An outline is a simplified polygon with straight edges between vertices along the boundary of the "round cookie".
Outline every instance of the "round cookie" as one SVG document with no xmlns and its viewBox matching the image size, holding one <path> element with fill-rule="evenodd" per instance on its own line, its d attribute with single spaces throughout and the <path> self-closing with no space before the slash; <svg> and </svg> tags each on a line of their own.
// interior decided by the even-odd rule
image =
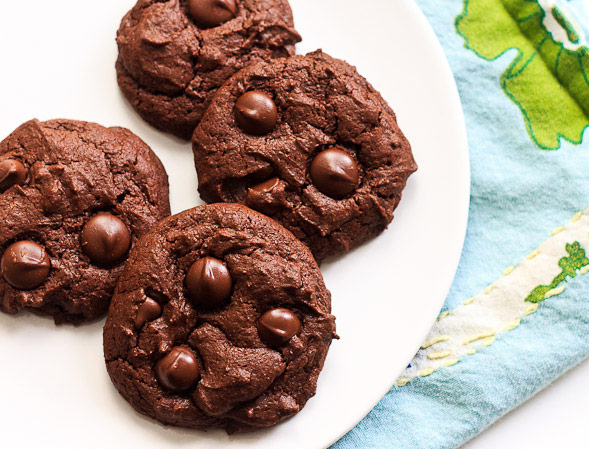
<svg viewBox="0 0 589 449">
<path fill-rule="evenodd" d="M 318 51 L 310 54 L 250 66 L 236 74 L 217 93 L 193 137 L 194 153 L 201 197 L 208 202 L 234 202 L 244 204 L 277 220 L 308 246 L 318 260 L 346 252 L 382 232 L 392 220 L 408 177 L 417 170 L 410 145 L 397 125 L 394 113 L 377 91 L 348 64 Z"/>
<path fill-rule="evenodd" d="M 123 397 L 138 411 L 166 424 L 199 429 L 222 428 L 231 433 L 254 430 L 275 425 L 300 411 L 316 390 L 316 382 L 335 331 L 335 318 L 330 314 L 331 300 L 317 265 L 308 249 L 289 232 L 274 221 L 241 205 L 215 204 L 195 208 L 163 220 L 138 242 L 131 254 L 112 301 L 104 331 L 104 347 L 107 369 L 113 382 Z"/>
<path fill-rule="evenodd" d="M 22 125 L 0 144 L 0 310 L 11 315 L 25 309 L 39 314 L 52 316 L 57 324 L 70 323 L 76 324 L 95 319 L 105 314 L 128 252 L 133 243 L 159 220 L 170 214 L 167 175 L 160 161 L 147 145 L 131 132 L 122 128 L 105 128 L 96 124 L 66 120 L 41 121 L 33 120 Z"/>
<path fill-rule="evenodd" d="M 123 19 L 117 37 L 119 56 L 116 66 L 118 82 L 125 96 L 143 119 L 157 128 L 188 140 L 205 111 L 216 90 L 234 73 L 250 64 L 271 58 L 284 57 L 294 54 L 294 44 L 302 39 L 294 28 L 292 13 L 287 0 L 140 0 Z"/>
</svg>

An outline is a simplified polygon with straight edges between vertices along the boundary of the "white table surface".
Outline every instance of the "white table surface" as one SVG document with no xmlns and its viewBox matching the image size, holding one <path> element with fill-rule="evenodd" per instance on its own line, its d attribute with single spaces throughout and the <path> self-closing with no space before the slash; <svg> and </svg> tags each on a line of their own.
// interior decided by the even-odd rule
<svg viewBox="0 0 589 449">
<path fill-rule="evenodd" d="M 585 448 L 589 447 L 589 360 L 564 375 L 547 388 L 500 420 L 494 425 L 461 448 L 463 449 L 532 449 Z"/>
</svg>

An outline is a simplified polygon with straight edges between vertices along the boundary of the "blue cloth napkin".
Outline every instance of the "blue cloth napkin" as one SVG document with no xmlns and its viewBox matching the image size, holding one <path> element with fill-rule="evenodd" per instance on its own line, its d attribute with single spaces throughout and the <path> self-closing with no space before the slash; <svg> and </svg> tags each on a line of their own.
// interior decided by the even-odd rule
<svg viewBox="0 0 589 449">
<path fill-rule="evenodd" d="M 338 449 L 361 448 L 437 449 L 458 447 L 589 355 L 589 217 L 589 137 L 583 135 L 589 124 L 589 25 L 588 3 L 583 0 L 417 0 L 439 37 L 454 73 L 465 111 L 470 146 L 472 177 L 471 209 L 465 246 L 457 275 L 441 315 L 418 354 L 390 392 L 364 420 L 332 448 Z"/>
</svg>

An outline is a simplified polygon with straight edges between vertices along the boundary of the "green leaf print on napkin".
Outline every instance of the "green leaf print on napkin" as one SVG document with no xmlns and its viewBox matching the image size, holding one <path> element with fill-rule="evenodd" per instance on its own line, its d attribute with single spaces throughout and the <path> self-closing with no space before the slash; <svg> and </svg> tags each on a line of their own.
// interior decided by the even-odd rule
<svg viewBox="0 0 589 449">
<path fill-rule="evenodd" d="M 520 109 L 524 117 L 528 131 L 533 141 L 542 149 L 551 150 L 560 148 L 560 138 L 575 144 L 582 143 L 584 129 L 589 126 L 589 48 L 580 44 L 580 37 L 574 26 L 557 6 L 553 5 L 546 11 L 537 0 L 465 0 L 464 12 L 456 19 L 457 32 L 465 39 L 466 47 L 487 60 L 495 60 L 511 49 L 518 50 L 518 55 L 501 77 L 501 85 L 504 91 Z M 558 27 L 562 32 L 561 42 L 553 36 Z M 546 27 L 546 22 L 550 23 L 551 33 Z M 548 0 L 543 0 L 541 4 L 549 4 Z"/>
<path fill-rule="evenodd" d="M 586 256 L 586 252 L 581 246 L 579 242 L 575 242 L 571 244 L 566 244 L 566 250 L 569 255 L 568 257 L 564 257 L 559 260 L 558 264 L 562 271 L 555 277 L 549 285 L 541 285 L 535 288 L 528 296 L 525 301 L 536 303 L 544 301 L 547 294 L 555 289 L 568 278 L 573 278 L 577 276 L 577 272 L 583 268 L 589 265 L 589 260 Z"/>
</svg>

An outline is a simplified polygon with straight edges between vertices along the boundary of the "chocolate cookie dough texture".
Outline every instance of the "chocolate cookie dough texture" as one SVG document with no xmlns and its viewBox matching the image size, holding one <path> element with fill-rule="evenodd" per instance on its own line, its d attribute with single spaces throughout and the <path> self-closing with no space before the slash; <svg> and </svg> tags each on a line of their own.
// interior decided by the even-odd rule
<svg viewBox="0 0 589 449">
<path fill-rule="evenodd" d="M 66 120 L 41 121 L 33 120 L 22 125 L 0 144 L 0 310 L 11 315 L 25 309 L 39 314 L 52 316 L 57 323 L 79 323 L 100 317 L 106 312 L 124 261 L 133 243 L 160 219 L 170 215 L 167 176 L 161 163 L 148 146 L 128 130 L 120 128 L 107 128 L 91 123 Z"/>
<path fill-rule="evenodd" d="M 292 13 L 287 0 L 140 0 L 124 18 L 117 36 L 119 56 L 116 66 L 119 84 L 125 96 L 140 115 L 148 122 L 160 130 L 172 133 L 181 138 L 189 139 L 216 91 L 231 75 L 250 64 L 271 58 L 286 57 L 294 54 L 294 44 L 302 40 L 294 28 Z"/>
<path fill-rule="evenodd" d="M 289 232 L 274 221 L 241 205 L 216 204 L 195 208 L 163 220 L 138 242 L 132 251 L 112 302 L 104 331 L 104 346 L 107 369 L 113 382 L 123 397 L 138 411 L 163 423 L 203 430 L 220 427 L 231 433 L 250 431 L 275 425 L 298 413 L 316 390 L 316 382 L 335 331 L 335 320 L 331 313 L 330 296 L 317 265 L 308 249 Z"/>
<path fill-rule="evenodd" d="M 193 136 L 193 147 L 201 197 L 208 202 L 234 202 L 244 204 L 277 220 L 309 247 L 317 259 L 344 253 L 381 233 L 392 220 L 408 178 L 417 168 L 409 143 L 397 125 L 395 114 L 377 91 L 348 64 L 319 51 L 307 55 L 255 64 L 237 73 L 217 93 Z"/>
</svg>

